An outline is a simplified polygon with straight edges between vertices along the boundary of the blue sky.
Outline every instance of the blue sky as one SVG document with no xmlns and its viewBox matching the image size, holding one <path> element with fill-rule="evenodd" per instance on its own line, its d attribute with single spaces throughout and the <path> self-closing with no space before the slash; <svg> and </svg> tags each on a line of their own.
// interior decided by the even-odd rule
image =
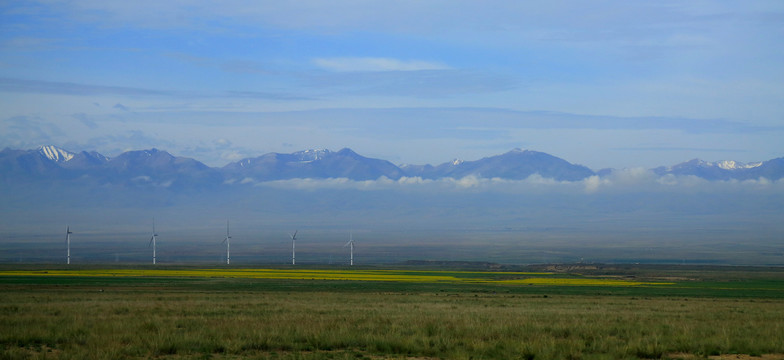
<svg viewBox="0 0 784 360">
<path fill-rule="evenodd" d="M 51 143 L 73 151 L 95 150 L 111 156 L 125 150 L 157 147 L 216 166 L 268 152 L 290 152 L 311 148 L 351 148 L 361 154 L 401 163 L 440 163 L 456 158 L 471 160 L 520 148 L 543 151 L 592 168 L 671 165 L 688 159 L 758 161 L 784 156 L 784 4 L 780 1 L 552 1 L 547 3 L 496 1 L 107 1 L 7 1 L 0 4 L 0 147 L 29 148 Z"/>
</svg>

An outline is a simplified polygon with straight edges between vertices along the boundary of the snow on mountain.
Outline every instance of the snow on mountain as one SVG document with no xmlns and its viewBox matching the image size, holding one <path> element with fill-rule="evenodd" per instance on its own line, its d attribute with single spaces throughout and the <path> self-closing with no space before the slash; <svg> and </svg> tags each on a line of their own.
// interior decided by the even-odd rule
<svg viewBox="0 0 784 360">
<path fill-rule="evenodd" d="M 75 154 L 60 148 L 51 145 L 49 146 L 41 146 L 38 151 L 47 158 L 53 161 L 58 162 L 65 162 L 70 160 L 74 158 Z"/>
<path fill-rule="evenodd" d="M 678 171 L 678 169 L 710 168 L 717 168 L 725 170 L 738 170 L 755 168 L 760 166 L 764 163 L 762 162 L 742 163 L 731 160 L 725 160 L 714 162 L 710 162 L 699 159 L 692 159 L 692 160 L 672 166 L 664 168 L 664 167 L 656 169 L 666 169 L 666 171 Z"/>
<path fill-rule="evenodd" d="M 300 161 L 316 161 L 321 160 L 330 155 L 332 151 L 325 149 L 311 149 L 307 150 L 296 152 L 292 154 L 300 159 Z"/>
<path fill-rule="evenodd" d="M 659 175 L 664 175 L 668 174 L 686 176 L 695 176 L 709 180 L 740 180 L 757 179 L 763 177 L 772 180 L 776 180 L 784 178 L 784 157 L 767 161 L 759 162 L 745 163 L 728 160 L 716 162 L 709 162 L 698 159 L 694 159 L 683 163 L 667 167 L 661 167 L 653 169 L 653 172 Z"/>
<path fill-rule="evenodd" d="M 714 165 L 726 170 L 744 169 L 748 169 L 758 167 L 762 165 L 762 162 L 748 163 L 743 163 L 730 160 L 720 161 L 714 164 Z"/>
<path fill-rule="evenodd" d="M 59 178 L 63 175 L 64 171 L 62 167 L 59 163 L 49 158 L 41 149 L 29 150 L 14 150 L 6 148 L 0 154 L 0 179 L 4 179 L 7 181 L 17 181 L 21 183 L 43 179 L 55 179 Z"/>
</svg>

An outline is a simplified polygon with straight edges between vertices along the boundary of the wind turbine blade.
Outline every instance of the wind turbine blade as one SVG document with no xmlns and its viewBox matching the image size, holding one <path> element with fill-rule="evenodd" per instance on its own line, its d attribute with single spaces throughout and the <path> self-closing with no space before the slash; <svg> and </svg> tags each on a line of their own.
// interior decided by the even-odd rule
<svg viewBox="0 0 784 360">
<path fill-rule="evenodd" d="M 155 237 L 153 236 L 152 236 L 148 245 L 149 248 L 152 244 Z"/>
<path fill-rule="evenodd" d="M 353 232 L 350 232 L 350 238 L 348 242 L 343 246 L 346 247 L 350 245 L 354 246 L 353 245 L 354 241 L 353 240 Z"/>
</svg>

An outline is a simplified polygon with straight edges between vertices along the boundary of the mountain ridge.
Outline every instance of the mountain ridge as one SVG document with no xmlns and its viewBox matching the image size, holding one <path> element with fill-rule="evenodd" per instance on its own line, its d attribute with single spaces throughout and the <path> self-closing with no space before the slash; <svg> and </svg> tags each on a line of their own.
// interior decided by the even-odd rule
<svg viewBox="0 0 784 360">
<path fill-rule="evenodd" d="M 430 179 L 449 177 L 454 178 L 461 178 L 466 176 L 475 175 L 479 177 L 521 180 L 537 173 L 546 178 L 553 178 L 560 181 L 571 181 L 580 180 L 596 174 L 585 166 L 572 164 L 565 160 L 542 152 L 524 150 L 517 148 L 503 154 L 483 158 L 475 161 L 455 160 L 437 165 L 411 166 L 407 167 L 407 172 L 412 175 Z"/>
<path fill-rule="evenodd" d="M 343 177 L 355 180 L 373 180 L 383 176 L 394 179 L 398 179 L 404 175 L 400 168 L 388 161 L 379 159 L 366 158 L 347 148 L 335 152 L 328 150 L 305 150 L 289 154 L 269 153 L 253 158 L 247 158 L 228 164 L 220 169 L 232 177 L 261 179 L 266 180 L 279 180 L 291 178 L 336 178 Z"/>
<path fill-rule="evenodd" d="M 592 176 L 607 176 L 618 170 L 603 169 L 596 171 L 549 154 L 532 150 L 514 149 L 502 154 L 490 156 L 475 160 L 454 160 L 435 165 L 396 165 L 386 160 L 365 157 L 348 148 L 335 151 L 324 149 L 309 149 L 286 154 L 273 152 L 232 162 L 222 167 L 211 167 L 193 158 L 176 156 L 164 150 L 153 149 L 128 151 L 114 157 L 108 157 L 94 151 L 73 152 L 51 145 L 29 150 L 5 149 L 0 152 L 0 166 L 3 181 L 26 180 L 89 179 L 99 184 L 152 185 L 179 188 L 201 188 L 221 185 L 301 178 L 346 178 L 357 181 L 374 180 L 383 177 L 395 180 L 405 177 L 419 177 L 425 179 L 476 177 L 522 180 L 535 174 L 560 181 L 579 181 Z M 711 162 L 695 159 L 670 166 L 661 166 L 649 170 L 658 175 L 693 176 L 709 180 L 745 180 L 763 178 L 778 180 L 784 177 L 784 157 L 761 162 L 743 163 L 730 160 Z"/>
<path fill-rule="evenodd" d="M 778 180 L 784 177 L 784 156 L 766 161 L 750 163 L 744 163 L 727 160 L 715 162 L 708 162 L 698 159 L 694 159 L 668 167 L 662 166 L 650 170 L 658 175 L 694 176 L 705 179 L 712 180 L 749 180 L 753 179 L 766 178 L 770 180 Z"/>
</svg>

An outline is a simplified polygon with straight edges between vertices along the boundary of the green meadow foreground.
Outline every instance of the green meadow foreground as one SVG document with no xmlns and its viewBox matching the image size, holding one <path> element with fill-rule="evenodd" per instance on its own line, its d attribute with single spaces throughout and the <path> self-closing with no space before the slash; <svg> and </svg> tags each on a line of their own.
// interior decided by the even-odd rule
<svg viewBox="0 0 784 360">
<path fill-rule="evenodd" d="M 784 271 L 780 269 L 625 269 L 613 271 L 585 270 L 581 274 L 543 271 L 521 272 L 445 271 L 398 269 L 295 269 L 107 268 L 9 269 L 0 269 L 0 359 L 128 359 L 143 358 L 182 359 L 186 358 L 213 359 L 265 358 L 278 359 L 669 359 L 723 358 L 730 359 L 784 359 Z"/>
</svg>

